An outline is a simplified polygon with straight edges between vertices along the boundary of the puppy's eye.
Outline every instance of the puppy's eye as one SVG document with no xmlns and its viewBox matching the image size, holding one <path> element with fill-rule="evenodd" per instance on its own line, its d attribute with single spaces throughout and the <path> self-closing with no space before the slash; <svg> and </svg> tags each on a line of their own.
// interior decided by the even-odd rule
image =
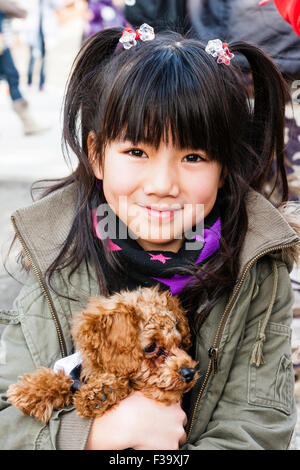
<svg viewBox="0 0 300 470">
<path fill-rule="evenodd" d="M 144 352 L 147 353 L 153 353 L 156 349 L 156 343 L 154 342 L 152 343 L 145 348 L 144 347 Z"/>
</svg>

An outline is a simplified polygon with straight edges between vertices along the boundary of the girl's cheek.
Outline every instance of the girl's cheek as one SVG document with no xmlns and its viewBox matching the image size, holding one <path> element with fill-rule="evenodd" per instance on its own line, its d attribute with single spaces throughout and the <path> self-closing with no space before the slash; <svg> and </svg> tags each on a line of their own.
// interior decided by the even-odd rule
<svg viewBox="0 0 300 470">
<path fill-rule="evenodd" d="M 193 201 L 193 224 L 198 223 L 205 217 L 209 214 L 213 207 L 215 203 L 218 191 L 220 176 L 221 172 L 220 172 L 218 167 L 214 167 L 209 169 L 212 171 L 203 172 L 199 177 L 192 181 L 190 181 L 189 192 L 190 190 L 190 200 Z"/>
<path fill-rule="evenodd" d="M 120 178 L 114 177 L 117 181 L 115 182 L 111 185 L 110 186 L 108 190 L 111 194 L 114 197 L 127 196 L 129 197 L 131 193 L 132 193 L 134 189 L 134 185 L 127 179 Z"/>
<path fill-rule="evenodd" d="M 218 190 L 219 179 L 217 174 L 209 172 L 209 173 L 202 174 L 199 178 L 196 178 L 192 183 L 191 180 L 189 185 L 191 196 L 193 200 L 199 203 L 205 204 L 210 203 L 211 199 L 215 198 Z"/>
<path fill-rule="evenodd" d="M 128 165 L 120 165 L 117 167 L 111 166 L 105 175 L 104 180 L 104 185 L 110 193 L 116 197 L 121 196 L 128 196 L 135 190 L 137 183 L 138 175 L 135 175 L 131 168 L 128 168 Z"/>
</svg>

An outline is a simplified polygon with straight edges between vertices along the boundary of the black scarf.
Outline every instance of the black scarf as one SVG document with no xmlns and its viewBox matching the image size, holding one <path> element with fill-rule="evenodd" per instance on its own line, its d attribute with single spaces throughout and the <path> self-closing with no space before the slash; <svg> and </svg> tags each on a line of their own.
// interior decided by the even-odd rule
<svg viewBox="0 0 300 470">
<path fill-rule="evenodd" d="M 219 242 L 221 235 L 221 220 L 218 199 L 217 199 L 211 211 L 204 219 L 204 229 L 201 234 L 195 232 L 195 227 L 192 228 L 178 252 L 176 253 L 170 251 L 156 250 L 145 250 L 130 236 L 127 228 L 123 222 L 112 212 L 112 216 L 116 219 L 116 234 L 115 238 L 110 237 L 103 239 L 100 234 L 97 225 L 101 219 L 96 216 L 96 209 L 92 211 L 93 224 L 94 228 L 94 235 L 101 239 L 106 249 L 115 252 L 121 265 L 123 270 L 119 275 L 113 274 L 104 256 L 100 254 L 100 261 L 111 293 L 126 289 L 133 290 L 138 286 L 143 286 L 148 287 L 159 283 L 162 289 L 169 289 L 172 295 L 178 294 L 189 281 L 192 281 L 192 276 L 179 274 L 182 267 L 186 267 L 191 263 L 200 265 L 205 263 L 208 259 L 212 257 L 219 248 Z M 126 238 L 121 238 L 120 234 L 126 233 Z M 172 272 L 165 272 L 172 267 Z"/>
</svg>

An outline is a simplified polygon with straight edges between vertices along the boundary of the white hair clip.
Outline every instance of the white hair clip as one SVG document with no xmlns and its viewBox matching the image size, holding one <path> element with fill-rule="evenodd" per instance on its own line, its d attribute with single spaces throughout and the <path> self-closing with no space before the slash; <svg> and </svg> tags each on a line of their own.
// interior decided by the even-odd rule
<svg viewBox="0 0 300 470">
<path fill-rule="evenodd" d="M 226 65 L 230 65 L 230 61 L 234 58 L 234 55 L 229 48 L 228 44 L 226 43 L 222 43 L 221 39 L 216 39 L 208 41 L 207 45 L 205 49 L 206 52 L 216 58 L 217 56 L 217 63 L 219 64 L 223 63 Z"/>
<path fill-rule="evenodd" d="M 129 28 L 125 28 L 123 31 L 121 38 L 119 40 L 123 45 L 124 49 L 129 49 L 134 46 L 135 46 L 137 42 L 136 40 L 139 39 L 143 41 L 149 41 L 154 39 L 155 38 L 154 29 L 150 26 L 148 24 L 144 23 L 135 32 L 133 29 Z"/>
</svg>

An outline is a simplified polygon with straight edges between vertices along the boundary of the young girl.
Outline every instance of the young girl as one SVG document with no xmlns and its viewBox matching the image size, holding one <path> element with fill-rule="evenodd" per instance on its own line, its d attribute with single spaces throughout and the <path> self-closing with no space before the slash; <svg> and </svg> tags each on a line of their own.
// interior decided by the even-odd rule
<svg viewBox="0 0 300 470">
<path fill-rule="evenodd" d="M 149 26 L 143 24 L 137 32 L 107 29 L 90 37 L 79 53 L 67 89 L 64 112 L 64 140 L 78 158 L 78 166 L 71 175 L 48 188 L 37 202 L 14 213 L 11 219 L 21 246 L 28 279 L 10 311 L 1 312 L 2 321 L 8 325 L 2 336 L 0 360 L 1 417 L 0 440 L 2 449 L 288 449 L 296 419 L 290 344 L 293 297 L 289 274 L 299 254 L 299 219 L 287 212 L 288 191 L 284 162 L 283 124 L 286 89 L 278 69 L 260 49 L 244 43 L 224 44 L 218 40 L 206 44 L 170 31 L 155 35 Z M 57 360 L 74 353 L 69 328 L 70 318 L 87 305 L 88 297 L 157 284 L 179 297 L 188 314 L 193 340 L 192 356 L 200 363 L 200 376 L 196 385 L 181 403 L 166 407 L 135 392 L 116 408 L 95 420 L 78 418 L 73 406 L 54 412 L 48 426 L 23 414 L 6 400 L 6 390 L 18 377 L 41 366 L 53 367 Z M 276 184 L 281 186 L 283 204 L 277 209 L 269 200 L 273 190 L 264 186 L 273 159 L 277 166 Z M 239 55 L 246 57 L 252 69 L 254 85 L 254 103 L 249 99 L 238 64 Z M 109 227 L 109 239 L 101 223 L 106 214 L 98 208 L 109 207 L 117 228 L 127 228 L 126 237 Z M 293 228 L 286 218 L 294 221 Z"/>
</svg>

